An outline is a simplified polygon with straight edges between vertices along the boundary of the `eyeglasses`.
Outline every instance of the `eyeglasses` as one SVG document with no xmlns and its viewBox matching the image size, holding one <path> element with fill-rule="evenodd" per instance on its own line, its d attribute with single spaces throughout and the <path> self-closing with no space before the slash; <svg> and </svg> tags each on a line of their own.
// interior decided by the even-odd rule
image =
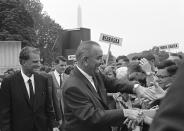
<svg viewBox="0 0 184 131">
<path fill-rule="evenodd" d="M 66 65 L 59 65 L 62 67 L 66 67 Z"/>
</svg>

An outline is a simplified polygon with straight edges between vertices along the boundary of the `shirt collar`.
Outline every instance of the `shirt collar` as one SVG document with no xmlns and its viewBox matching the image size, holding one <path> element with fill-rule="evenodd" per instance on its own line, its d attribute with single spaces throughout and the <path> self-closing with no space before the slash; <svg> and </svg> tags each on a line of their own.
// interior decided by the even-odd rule
<svg viewBox="0 0 184 131">
<path fill-rule="evenodd" d="M 79 70 L 87 79 L 92 80 L 94 80 L 91 78 L 93 77 L 89 75 L 79 67 L 77 66 L 76 66 Z"/>
<path fill-rule="evenodd" d="M 21 74 L 25 82 L 29 82 L 28 81 L 30 78 L 32 82 L 34 79 L 34 75 L 32 73 L 31 77 L 28 77 L 28 76 L 24 74 L 23 70 L 21 68 Z"/>
<path fill-rule="evenodd" d="M 60 75 L 56 69 L 55 68 L 54 73 L 59 76 Z"/>
</svg>

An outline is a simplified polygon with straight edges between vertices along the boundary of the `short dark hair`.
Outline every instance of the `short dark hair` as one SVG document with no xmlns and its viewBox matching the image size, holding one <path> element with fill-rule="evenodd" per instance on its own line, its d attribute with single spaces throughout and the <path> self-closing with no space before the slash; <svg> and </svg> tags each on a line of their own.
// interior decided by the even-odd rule
<svg viewBox="0 0 184 131">
<path fill-rule="evenodd" d="M 174 61 L 170 60 L 166 60 L 162 62 L 157 65 L 158 69 L 164 69 L 166 67 L 173 66 L 171 65 L 176 65 L 176 63 Z"/>
<path fill-rule="evenodd" d="M 142 58 L 142 56 L 133 56 L 132 58 L 132 62 L 134 60 L 141 60 Z"/>
<path fill-rule="evenodd" d="M 122 59 L 126 62 L 129 62 L 129 60 L 127 56 L 121 55 L 123 56 L 118 56 L 116 60 L 116 62 L 117 62 Z"/>
<path fill-rule="evenodd" d="M 30 58 L 30 53 L 32 53 L 39 54 L 40 52 L 41 51 L 37 48 L 29 46 L 25 46 L 27 47 L 22 48 L 20 53 L 19 56 L 19 61 L 22 66 L 22 61 L 29 60 Z"/>
<path fill-rule="evenodd" d="M 65 74 L 68 74 L 69 75 L 74 68 L 74 66 L 70 65 L 65 69 Z"/>
<path fill-rule="evenodd" d="M 63 56 L 57 56 L 55 60 L 55 63 L 58 64 L 60 62 L 58 61 L 62 61 L 66 62 L 68 60 Z"/>
<path fill-rule="evenodd" d="M 8 68 L 10 69 L 6 69 L 8 70 L 3 73 L 11 74 L 9 73 L 14 72 L 16 71 L 12 68 Z"/>
<path fill-rule="evenodd" d="M 167 71 L 169 74 L 171 76 L 175 74 L 176 74 L 176 73 L 178 69 L 179 68 L 175 65 L 173 65 L 168 67 L 167 66 Z"/>
<path fill-rule="evenodd" d="M 182 55 L 176 53 L 172 53 L 169 55 L 174 56 L 180 57 L 178 58 L 181 59 L 183 58 Z"/>
<path fill-rule="evenodd" d="M 128 69 L 129 73 L 138 72 L 144 73 L 144 72 L 139 64 L 139 62 L 131 62 L 130 64 L 129 62 Z"/>
<path fill-rule="evenodd" d="M 155 56 L 151 53 L 149 53 L 143 56 L 143 57 L 147 59 L 148 61 L 155 60 Z"/>
</svg>

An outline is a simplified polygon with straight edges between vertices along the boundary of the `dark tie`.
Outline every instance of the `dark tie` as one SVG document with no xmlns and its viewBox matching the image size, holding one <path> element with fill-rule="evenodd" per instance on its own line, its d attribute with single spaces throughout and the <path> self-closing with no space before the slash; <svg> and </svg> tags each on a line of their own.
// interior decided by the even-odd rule
<svg viewBox="0 0 184 131">
<path fill-rule="evenodd" d="M 34 95 L 32 83 L 30 78 L 28 81 L 30 94 L 30 103 L 33 108 L 34 99 Z"/>
<path fill-rule="evenodd" d="M 60 80 L 60 89 L 62 85 L 62 79 L 61 74 L 59 74 Z"/>
<path fill-rule="evenodd" d="M 98 87 L 97 80 L 95 76 L 92 77 L 96 90 L 98 94 L 99 92 Z"/>
<path fill-rule="evenodd" d="M 62 113 L 62 120 L 64 120 L 64 112 L 63 112 L 63 99 L 61 98 L 61 102 L 62 104 L 60 104 L 61 112 Z M 59 77 L 60 77 L 60 89 L 62 87 L 62 77 L 61 77 L 61 74 L 59 74 Z M 62 97 L 62 96 L 61 96 Z"/>
</svg>

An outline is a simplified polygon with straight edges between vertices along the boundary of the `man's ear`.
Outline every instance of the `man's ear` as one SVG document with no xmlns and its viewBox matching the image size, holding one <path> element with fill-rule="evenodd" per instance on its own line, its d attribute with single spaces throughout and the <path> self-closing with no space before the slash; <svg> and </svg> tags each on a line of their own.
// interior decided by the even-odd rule
<svg viewBox="0 0 184 131">
<path fill-rule="evenodd" d="M 20 64 L 23 65 L 25 65 L 26 61 L 25 60 L 21 60 Z"/>
<path fill-rule="evenodd" d="M 152 63 L 154 64 L 155 62 L 156 61 L 152 59 L 151 62 Z"/>
<path fill-rule="evenodd" d="M 88 57 L 84 56 L 83 59 L 83 63 L 86 67 L 88 64 Z"/>
</svg>

